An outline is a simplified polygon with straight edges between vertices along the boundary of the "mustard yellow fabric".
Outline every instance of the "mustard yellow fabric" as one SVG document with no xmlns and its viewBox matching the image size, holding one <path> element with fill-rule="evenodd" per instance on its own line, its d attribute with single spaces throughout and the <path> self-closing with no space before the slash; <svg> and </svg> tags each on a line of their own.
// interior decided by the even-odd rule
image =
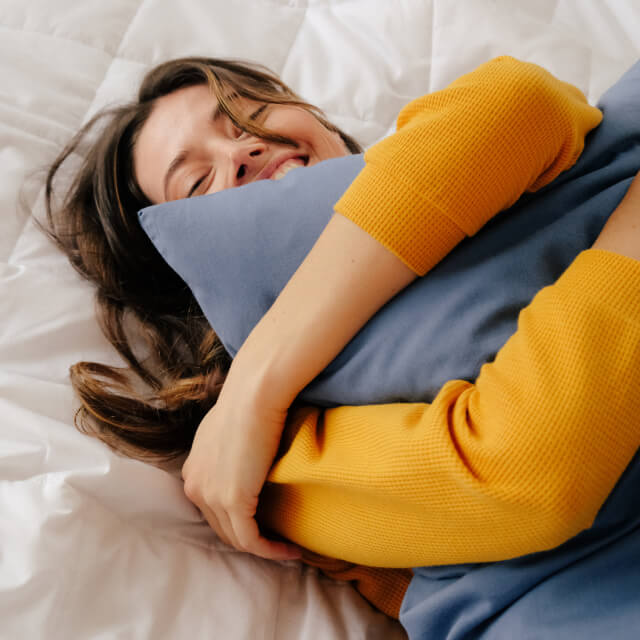
<svg viewBox="0 0 640 640">
<path fill-rule="evenodd" d="M 261 505 L 266 522 L 288 538 L 317 553 L 369 566 L 400 567 L 494 561 L 555 547 L 589 526 L 640 444 L 640 397 L 635 376 L 640 368 L 640 262 L 607 251 L 591 250 L 581 253 L 555 285 L 543 289 L 520 315 L 518 329 L 491 364 L 484 365 L 475 384 L 462 381 L 447 382 L 432 404 L 400 404 L 330 409 L 300 408 L 294 411 L 283 442 L 284 452 L 270 474 Z"/>
<path fill-rule="evenodd" d="M 352 220 L 394 253 L 419 275 L 423 275 L 446 255 L 467 235 L 473 235 L 495 214 L 513 204 L 524 192 L 539 189 L 575 163 L 584 148 L 584 136 L 602 120 L 601 112 L 587 103 L 582 93 L 575 87 L 559 80 L 539 66 L 501 56 L 455 81 L 442 91 L 426 95 L 411 102 L 399 114 L 396 133 L 370 148 L 365 154 L 366 166 L 335 206 L 336 211 Z"/>
<path fill-rule="evenodd" d="M 453 380 L 444 386 L 432 404 L 417 403 L 322 409 L 304 407 L 291 410 L 280 453 L 261 497 L 259 516 L 263 524 L 315 553 L 361 565 L 392 568 L 501 560 L 554 547 L 588 527 L 640 444 L 640 397 L 629 380 L 640 364 L 640 263 L 610 252 L 591 250 L 582 252 L 556 284 L 541 291 L 520 316 L 518 329 L 492 363 L 484 366 L 475 384 Z M 527 191 L 540 188 L 575 163 L 583 148 L 585 134 L 600 122 L 601 112 L 587 104 L 582 93 L 536 66 L 501 57 L 454 82 L 444 90 L 409 103 L 399 116 L 397 133 L 371 148 L 365 156 L 367 164 L 335 209 L 358 224 L 420 274 L 424 274 L 464 238 Z M 378 598 L 375 585 L 360 583 L 374 604 L 394 616 L 409 575 L 372 571 L 367 578 L 386 584 Z"/>
</svg>

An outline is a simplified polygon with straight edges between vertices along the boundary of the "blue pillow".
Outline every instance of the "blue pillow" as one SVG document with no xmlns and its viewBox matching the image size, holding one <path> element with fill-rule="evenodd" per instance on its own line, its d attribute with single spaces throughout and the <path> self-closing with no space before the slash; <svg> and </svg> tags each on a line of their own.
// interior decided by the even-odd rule
<svg viewBox="0 0 640 640">
<path fill-rule="evenodd" d="M 640 125 L 637 108 L 639 92 L 633 78 L 640 75 L 638 64 L 602 98 L 605 121 L 590 135 L 579 162 L 540 192 L 523 196 L 514 206 L 500 214 L 472 238 L 468 238 L 424 278 L 419 279 L 383 308 L 301 394 L 300 400 L 323 406 L 432 400 L 446 380 L 476 378 L 483 363 L 490 361 L 516 328 L 518 314 L 541 288 L 554 282 L 581 250 L 589 247 L 624 194 L 638 168 Z M 138 214 L 143 228 L 166 261 L 186 281 L 232 357 L 307 254 L 332 215 L 332 207 L 363 166 L 361 154 L 329 160 L 312 167 L 295 169 L 279 181 L 261 181 L 215 194 L 148 207 Z"/>
</svg>

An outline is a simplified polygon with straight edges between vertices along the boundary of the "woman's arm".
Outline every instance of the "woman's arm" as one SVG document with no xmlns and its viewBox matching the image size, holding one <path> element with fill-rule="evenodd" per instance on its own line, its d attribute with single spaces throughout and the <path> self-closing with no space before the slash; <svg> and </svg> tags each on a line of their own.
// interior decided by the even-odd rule
<svg viewBox="0 0 640 640">
<path fill-rule="evenodd" d="M 298 392 L 318 374 L 381 306 L 417 277 L 404 263 L 356 225 L 337 213 L 332 218 L 311 251 L 272 306 L 249 336 L 235 358 L 217 402 L 198 429 L 191 452 L 183 468 L 186 495 L 199 507 L 210 524 L 226 543 L 264 557 L 283 559 L 299 556 L 295 548 L 260 537 L 254 517 L 260 491 L 277 451 L 287 411 Z"/>
<path fill-rule="evenodd" d="M 432 404 L 403 404 L 340 408 L 323 411 L 312 408 L 298 409 L 292 416 L 283 438 L 283 455 L 270 473 L 261 504 L 261 518 L 271 529 L 318 553 L 371 566 L 402 567 L 502 560 L 556 547 L 590 525 L 640 445 L 640 396 L 637 392 L 640 370 L 640 180 L 638 176 L 591 250 L 581 253 L 555 284 L 542 290 L 521 314 L 517 331 L 500 351 L 494 362 L 483 367 L 475 385 L 462 381 L 447 382 Z"/>
<path fill-rule="evenodd" d="M 580 93 L 537 67 L 504 58 L 482 66 L 447 89 L 413 103 L 400 115 L 398 133 L 370 151 L 371 162 L 337 206 L 337 210 L 356 221 L 356 225 L 336 214 L 306 259 L 238 352 L 216 405 L 201 423 L 183 471 L 186 495 L 195 503 L 222 538 L 238 548 L 271 558 L 290 557 L 292 548 L 262 538 L 254 519 L 259 493 L 277 448 L 290 401 L 330 362 L 369 318 L 392 296 L 448 253 L 466 234 L 475 232 L 487 219 L 516 200 L 523 191 L 540 186 L 576 161 L 587 132 L 600 121 L 600 112 L 588 106 Z"/>
</svg>

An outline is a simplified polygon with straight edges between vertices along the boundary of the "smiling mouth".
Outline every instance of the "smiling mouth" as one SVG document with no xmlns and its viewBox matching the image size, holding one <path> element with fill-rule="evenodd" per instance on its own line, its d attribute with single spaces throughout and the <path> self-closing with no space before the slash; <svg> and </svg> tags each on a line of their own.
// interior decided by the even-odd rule
<svg viewBox="0 0 640 640">
<path fill-rule="evenodd" d="M 277 180 L 282 178 L 290 171 L 296 168 L 302 167 L 307 165 L 309 159 L 308 156 L 302 156 L 289 159 L 280 164 L 270 177 L 273 180 Z"/>
</svg>

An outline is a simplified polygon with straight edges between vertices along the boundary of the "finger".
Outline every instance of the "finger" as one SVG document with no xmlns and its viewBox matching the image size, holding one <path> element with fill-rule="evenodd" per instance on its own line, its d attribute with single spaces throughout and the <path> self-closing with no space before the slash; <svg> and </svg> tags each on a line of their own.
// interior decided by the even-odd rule
<svg viewBox="0 0 640 640">
<path fill-rule="evenodd" d="M 190 455 L 189 454 L 183 463 L 183 464 L 181 468 L 181 476 L 183 483 L 186 481 L 188 476 L 189 470 Z"/>
<path fill-rule="evenodd" d="M 220 524 L 219 520 L 213 510 L 207 507 L 202 512 L 205 519 L 216 534 L 219 539 L 227 545 L 232 547 L 234 546 L 225 531 L 225 528 Z"/>
<path fill-rule="evenodd" d="M 300 548 L 291 543 L 270 540 L 261 535 L 256 520 L 252 517 L 235 513 L 231 515 L 230 521 L 236 536 L 245 551 L 264 558 L 274 560 L 289 560 L 301 558 L 301 552 Z"/>
<path fill-rule="evenodd" d="M 228 544 L 236 549 L 240 551 L 245 551 L 245 550 L 238 539 L 230 520 L 228 512 L 221 508 L 216 511 L 216 515 L 218 522 L 223 530 L 226 537 L 229 541 Z"/>
<path fill-rule="evenodd" d="M 186 482 L 187 476 L 185 472 L 187 466 L 185 462 L 182 469 L 182 476 L 184 481 L 183 488 L 184 493 L 187 498 L 198 510 L 216 534 L 223 542 L 229 546 L 233 546 L 218 519 L 215 512 L 206 502 L 198 492 L 193 489 L 193 483 Z"/>
</svg>

